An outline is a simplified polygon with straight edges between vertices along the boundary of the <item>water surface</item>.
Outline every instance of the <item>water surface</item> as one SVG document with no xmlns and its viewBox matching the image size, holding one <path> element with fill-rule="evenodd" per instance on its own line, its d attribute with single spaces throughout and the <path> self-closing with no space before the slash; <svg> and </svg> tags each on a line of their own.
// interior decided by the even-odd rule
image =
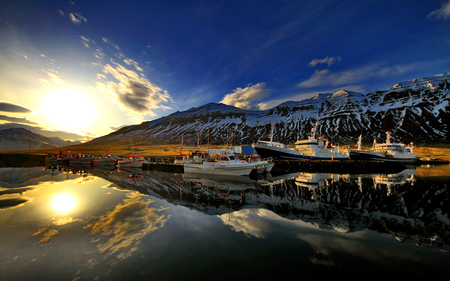
<svg viewBox="0 0 450 281">
<path fill-rule="evenodd" d="M 0 280 L 209 280 L 272 280 L 276 278 L 295 280 L 305 277 L 345 277 L 349 278 L 386 277 L 450 278 L 449 236 L 450 232 L 448 179 L 449 165 L 413 167 L 394 175 L 368 174 L 356 175 L 318 174 L 298 173 L 254 179 L 247 177 L 211 177 L 133 170 L 48 167 L 0 169 Z"/>
</svg>

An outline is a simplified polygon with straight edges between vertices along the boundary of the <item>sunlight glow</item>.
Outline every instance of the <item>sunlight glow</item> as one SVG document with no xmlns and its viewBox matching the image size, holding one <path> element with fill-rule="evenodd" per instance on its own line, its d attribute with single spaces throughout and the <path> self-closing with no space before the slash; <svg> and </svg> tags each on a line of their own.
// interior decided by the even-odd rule
<svg viewBox="0 0 450 281">
<path fill-rule="evenodd" d="M 84 129 L 90 122 L 94 122 L 94 120 L 96 109 L 89 100 L 84 95 L 68 90 L 60 90 L 47 95 L 42 101 L 41 114 L 45 116 L 54 125 L 61 129 L 71 130 Z"/>
<path fill-rule="evenodd" d="M 76 203 L 76 199 L 71 195 L 66 193 L 64 193 L 56 195 L 52 203 L 53 208 L 60 212 L 66 212 L 70 211 L 75 207 Z"/>
</svg>

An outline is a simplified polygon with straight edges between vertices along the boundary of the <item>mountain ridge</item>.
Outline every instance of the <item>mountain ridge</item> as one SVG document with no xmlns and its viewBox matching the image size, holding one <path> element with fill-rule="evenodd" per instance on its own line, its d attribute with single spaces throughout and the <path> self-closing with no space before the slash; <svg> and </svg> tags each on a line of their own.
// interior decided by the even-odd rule
<svg viewBox="0 0 450 281">
<path fill-rule="evenodd" d="M 275 124 L 274 141 L 292 144 L 297 138 L 306 139 L 317 120 L 319 123 L 318 134 L 338 143 L 355 143 L 361 133 L 365 142 L 371 142 L 375 139 L 385 140 L 385 131 L 391 131 L 397 141 L 429 143 L 450 143 L 450 113 L 450 73 L 445 73 L 432 77 L 420 78 L 398 83 L 388 90 L 370 92 L 365 94 L 346 90 L 340 90 L 334 93 L 322 93 L 303 101 L 287 101 L 273 108 L 262 111 L 246 110 L 218 103 L 210 103 L 181 112 L 176 112 L 153 121 L 147 121 L 137 125 L 128 126 L 106 136 L 93 140 L 87 143 L 132 141 L 136 145 L 158 143 L 177 143 L 183 138 L 193 140 L 197 139 L 197 132 L 201 132 L 203 140 L 208 136 L 211 144 L 223 144 L 228 142 L 231 136 L 234 144 L 250 144 L 259 140 L 269 138 L 271 124 Z"/>
<path fill-rule="evenodd" d="M 76 144 L 82 144 L 79 141 L 75 142 L 63 140 L 57 137 L 46 137 L 23 128 L 9 128 L 11 129 L 0 130 L 0 150 L 19 150 L 40 149 L 44 148 L 47 149 L 51 149 L 59 147 L 63 147 Z"/>
</svg>

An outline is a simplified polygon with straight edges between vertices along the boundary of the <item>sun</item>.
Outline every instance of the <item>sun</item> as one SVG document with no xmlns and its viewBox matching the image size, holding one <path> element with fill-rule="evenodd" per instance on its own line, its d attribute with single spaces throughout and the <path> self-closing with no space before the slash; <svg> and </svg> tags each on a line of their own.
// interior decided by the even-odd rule
<svg viewBox="0 0 450 281">
<path fill-rule="evenodd" d="M 67 193 L 63 193 L 56 195 L 52 203 L 53 208 L 58 211 L 64 213 L 70 211 L 75 207 L 76 203 L 76 199 L 71 195 Z"/>
<path fill-rule="evenodd" d="M 97 111 L 88 98 L 79 93 L 68 90 L 59 90 L 48 95 L 42 99 L 41 113 L 45 117 L 56 127 L 60 129 L 73 130 L 78 130 L 83 129 L 92 122 L 94 122 L 94 118 Z"/>
</svg>

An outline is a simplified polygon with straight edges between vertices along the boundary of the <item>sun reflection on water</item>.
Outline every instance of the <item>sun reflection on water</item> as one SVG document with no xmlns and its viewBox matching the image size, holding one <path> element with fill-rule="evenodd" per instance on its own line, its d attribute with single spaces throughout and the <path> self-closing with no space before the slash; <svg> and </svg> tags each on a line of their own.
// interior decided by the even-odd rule
<svg viewBox="0 0 450 281">
<path fill-rule="evenodd" d="M 52 203 L 53 208 L 58 211 L 63 213 L 71 211 L 75 206 L 76 205 L 76 201 L 75 197 L 67 193 L 63 193 L 56 195 L 53 200 Z"/>
</svg>

